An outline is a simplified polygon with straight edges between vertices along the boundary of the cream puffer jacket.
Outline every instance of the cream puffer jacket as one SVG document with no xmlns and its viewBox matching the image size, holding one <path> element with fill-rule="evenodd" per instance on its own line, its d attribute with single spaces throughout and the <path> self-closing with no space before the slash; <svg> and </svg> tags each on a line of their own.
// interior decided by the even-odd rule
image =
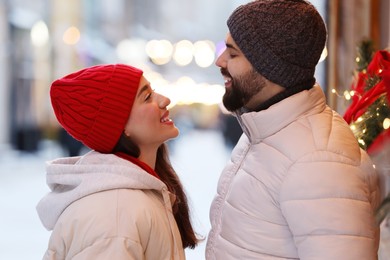
<svg viewBox="0 0 390 260">
<path fill-rule="evenodd" d="M 47 229 L 52 231 L 47 251 L 43 258 L 52 260 L 65 259 L 79 260 L 94 259 L 136 260 L 143 259 L 158 260 L 185 259 L 182 243 L 179 231 L 172 213 L 172 196 L 168 191 L 165 184 L 136 165 L 128 161 L 111 154 L 102 154 L 95 152 L 91 152 L 82 157 L 63 158 L 47 163 L 47 183 L 52 191 L 39 202 L 37 210 L 42 222 Z"/>
<path fill-rule="evenodd" d="M 217 194 L 211 206 L 210 216 L 212 228 L 208 238 L 206 250 L 206 260 L 264 259 L 370 260 L 377 259 L 379 231 L 374 218 L 374 212 L 380 202 L 380 195 L 378 177 L 368 156 L 359 146 L 349 127 L 343 119 L 326 105 L 324 94 L 319 86 L 314 86 L 312 89 L 298 93 L 272 106 L 265 111 L 245 113 L 238 117 L 244 132 L 232 153 L 231 161 L 227 164 L 219 180 Z"/>
</svg>

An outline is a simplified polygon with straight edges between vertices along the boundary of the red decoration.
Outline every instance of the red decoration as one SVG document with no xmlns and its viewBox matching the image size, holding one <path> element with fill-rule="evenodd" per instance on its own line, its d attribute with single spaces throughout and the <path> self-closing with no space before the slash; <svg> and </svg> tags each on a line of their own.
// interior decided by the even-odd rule
<svg viewBox="0 0 390 260">
<path fill-rule="evenodd" d="M 385 84 L 382 80 L 368 91 L 366 91 L 366 84 L 369 77 L 374 77 L 376 76 L 381 77 L 385 74 L 389 74 L 390 66 L 390 53 L 386 51 L 377 51 L 374 56 L 367 68 L 367 71 L 360 72 L 357 76 L 356 83 L 352 84 L 351 88 L 355 93 L 352 98 L 352 102 L 350 106 L 346 111 L 344 115 L 344 119 L 350 124 L 352 122 L 357 120 L 361 115 L 365 113 L 367 109 L 378 97 L 384 93 L 390 93 L 386 90 L 389 88 L 389 84 Z"/>
<path fill-rule="evenodd" d="M 387 94 L 387 98 L 389 105 L 390 103 L 390 69 L 388 69 L 382 72 L 382 80 L 385 86 Z"/>
<path fill-rule="evenodd" d="M 370 154 L 374 154 L 380 152 L 382 149 L 384 144 L 388 142 L 390 139 L 390 129 L 386 129 L 388 130 L 385 130 L 375 138 L 375 139 L 367 149 L 367 152 Z"/>
<path fill-rule="evenodd" d="M 388 102 L 390 105 L 390 52 L 383 50 L 376 52 L 373 57 L 366 70 L 358 73 L 356 79 L 350 89 L 354 91 L 351 104 L 346 111 L 344 115 L 344 118 L 348 124 L 355 122 L 359 117 L 366 113 L 368 108 L 380 97 L 386 93 Z M 367 148 L 368 153 L 374 153 L 379 152 L 386 140 L 390 140 L 390 129 L 384 129 Z M 374 86 L 367 90 L 367 84 L 368 80 L 377 78 L 378 82 Z"/>
</svg>

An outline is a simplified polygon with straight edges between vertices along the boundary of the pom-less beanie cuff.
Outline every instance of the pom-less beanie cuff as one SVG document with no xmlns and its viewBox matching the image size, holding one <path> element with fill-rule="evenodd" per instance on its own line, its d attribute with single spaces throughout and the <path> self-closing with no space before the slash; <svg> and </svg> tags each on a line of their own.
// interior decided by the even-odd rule
<svg viewBox="0 0 390 260">
<path fill-rule="evenodd" d="M 123 131 L 130 114 L 138 88 L 139 83 L 143 72 L 136 68 L 127 65 L 119 64 L 113 65 L 100 65 L 87 68 L 64 77 L 53 82 L 51 89 L 51 96 L 53 108 L 59 122 L 68 133 L 91 149 L 104 153 L 111 153 Z"/>
</svg>

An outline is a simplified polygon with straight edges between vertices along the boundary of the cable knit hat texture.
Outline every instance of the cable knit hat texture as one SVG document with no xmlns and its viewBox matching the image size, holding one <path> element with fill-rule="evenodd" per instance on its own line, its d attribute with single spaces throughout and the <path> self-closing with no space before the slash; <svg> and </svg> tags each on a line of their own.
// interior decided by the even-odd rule
<svg viewBox="0 0 390 260">
<path fill-rule="evenodd" d="M 315 69 L 325 45 L 327 34 L 324 22 L 320 15 L 314 6 L 308 2 L 303 0 L 256 0 L 245 5 L 240 6 L 232 13 L 227 22 L 230 33 L 233 39 L 257 72 L 264 76 L 269 80 L 286 88 L 289 88 L 301 83 L 309 82 L 310 80 L 315 81 L 314 76 Z"/>
<path fill-rule="evenodd" d="M 143 73 L 142 71 L 134 67 L 122 64 L 115 64 L 111 65 L 100 65 L 94 66 L 80 70 L 57 80 L 52 83 L 50 93 L 52 105 L 57 119 L 62 126 L 68 133 L 91 149 L 104 153 L 110 153 L 118 141 L 130 114 L 135 98 L 140 80 Z"/>
</svg>

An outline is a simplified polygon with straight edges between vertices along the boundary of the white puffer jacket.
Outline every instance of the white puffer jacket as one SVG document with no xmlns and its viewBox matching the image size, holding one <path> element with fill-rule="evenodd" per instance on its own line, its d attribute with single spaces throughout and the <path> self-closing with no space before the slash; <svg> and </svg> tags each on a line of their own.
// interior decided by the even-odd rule
<svg viewBox="0 0 390 260">
<path fill-rule="evenodd" d="M 374 218 L 374 212 L 380 202 L 380 195 L 378 177 L 367 154 L 359 148 L 357 141 L 344 120 L 326 105 L 324 94 L 318 85 L 311 89 L 298 93 L 278 103 L 263 111 L 246 113 L 238 116 L 244 132 L 233 152 L 231 160 L 225 168 L 220 178 L 217 193 L 211 207 L 210 216 L 212 228 L 207 241 L 206 256 L 207 260 L 266 259 L 313 259 L 336 260 L 369 260 L 376 259 L 379 240 L 379 231 Z"/>
<path fill-rule="evenodd" d="M 37 205 L 37 210 L 43 224 L 49 230 L 53 230 L 46 253 L 42 259 L 49 260 L 62 260 L 66 259 L 79 260 L 94 259 L 137 260 L 141 259 L 160 260 L 184 260 L 185 256 L 179 231 L 172 213 L 172 204 L 174 197 L 167 189 L 166 185 L 161 181 L 134 164 L 111 154 L 102 154 L 93 151 L 81 157 L 61 158 L 48 163 L 47 168 L 47 182 L 51 190 Z"/>
</svg>

